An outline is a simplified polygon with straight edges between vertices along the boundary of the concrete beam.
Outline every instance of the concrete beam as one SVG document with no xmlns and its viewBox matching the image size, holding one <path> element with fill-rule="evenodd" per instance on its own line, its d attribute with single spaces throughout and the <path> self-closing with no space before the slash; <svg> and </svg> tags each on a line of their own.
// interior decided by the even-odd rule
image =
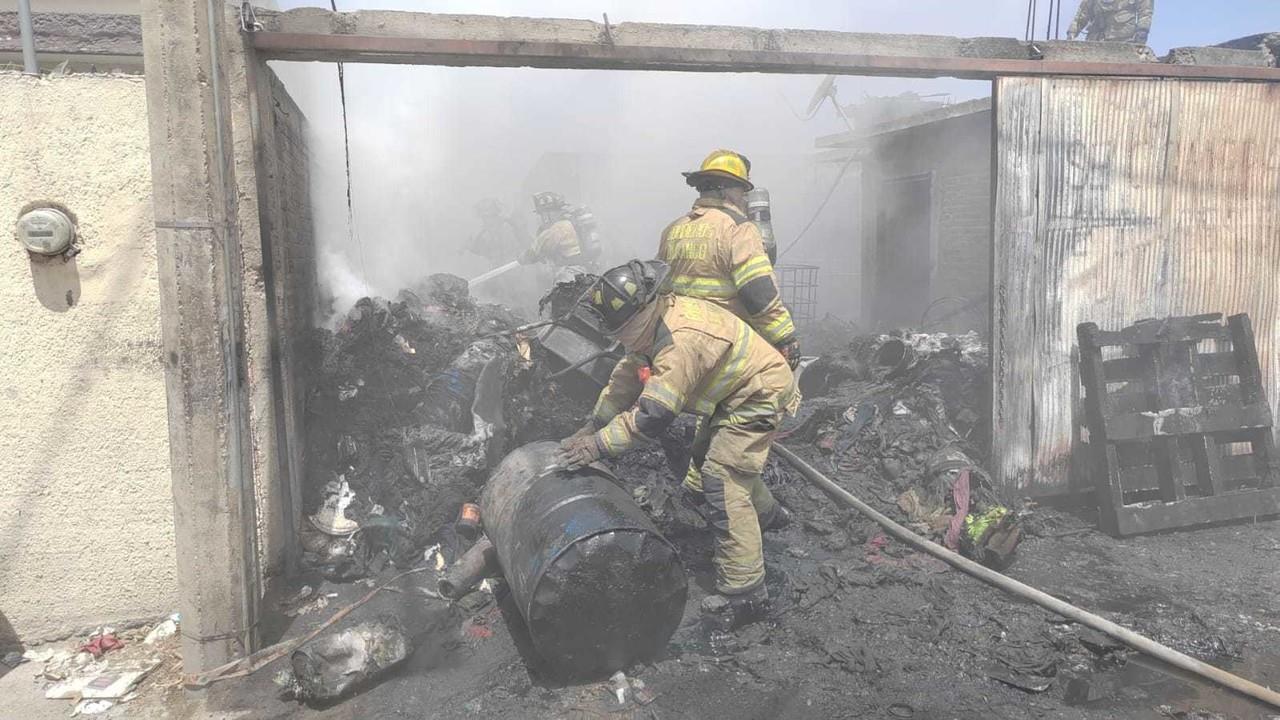
<svg viewBox="0 0 1280 720">
<path fill-rule="evenodd" d="M 227 47 L 242 40 L 229 34 L 206 0 L 143 0 L 142 18 L 151 154 L 175 515 L 174 519 L 184 667 L 188 673 L 205 670 L 252 651 L 256 643 L 259 594 L 254 500 L 244 346 L 241 244 L 237 202 L 229 79 L 244 74 L 233 70 Z"/>
<path fill-rule="evenodd" d="M 846 74 L 985 79 L 1008 75 L 1051 75 L 1175 77 L 1280 81 L 1280 71 L 1273 68 L 1159 64 L 1146 46 L 1115 43 L 1059 42 L 1027 43 L 1007 38 L 962 38 L 921 35 L 893 35 L 828 31 L 634 23 L 611 25 L 584 20 L 456 15 L 386 11 L 331 12 L 313 7 L 282 12 L 257 11 L 263 30 L 254 35 L 254 47 L 267 59 L 479 66 L 826 74 Z"/>
<path fill-rule="evenodd" d="M 1183 47 L 1173 49 L 1161 60 L 1166 63 L 1182 65 L 1250 66 L 1255 67 L 1272 67 L 1274 63 L 1270 52 L 1260 49 L 1235 49 L 1219 47 Z"/>
<path fill-rule="evenodd" d="M 1217 47 L 1263 51 L 1270 56 L 1272 66 L 1280 66 L 1280 32 L 1271 32 L 1252 35 L 1222 43 Z"/>
<path fill-rule="evenodd" d="M 33 24 L 37 52 L 42 55 L 102 56 L 111 57 L 135 57 L 140 59 L 143 54 L 142 28 L 139 16 L 131 15 L 82 13 L 33 13 Z M 0 12 L 0 53 L 20 52 L 20 35 L 17 12 Z"/>
</svg>

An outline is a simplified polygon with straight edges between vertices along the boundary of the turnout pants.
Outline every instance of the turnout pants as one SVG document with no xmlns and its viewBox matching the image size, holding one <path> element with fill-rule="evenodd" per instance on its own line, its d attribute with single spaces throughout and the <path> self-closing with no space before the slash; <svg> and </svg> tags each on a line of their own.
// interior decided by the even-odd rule
<svg viewBox="0 0 1280 720">
<path fill-rule="evenodd" d="M 685 488 L 704 494 L 708 507 L 708 517 L 716 539 L 714 560 L 717 568 L 717 591 L 726 594 L 743 593 L 757 588 L 764 580 L 760 517 L 770 517 L 777 503 L 761 478 L 780 418 L 758 419 L 742 424 L 735 423 L 726 417 L 714 415 L 710 418 L 700 419 L 694 441 L 689 471 L 684 481 Z"/>
</svg>

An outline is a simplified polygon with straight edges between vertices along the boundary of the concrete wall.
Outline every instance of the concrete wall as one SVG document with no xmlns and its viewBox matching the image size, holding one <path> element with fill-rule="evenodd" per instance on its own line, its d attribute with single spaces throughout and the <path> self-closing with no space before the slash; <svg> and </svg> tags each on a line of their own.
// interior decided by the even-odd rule
<svg viewBox="0 0 1280 720">
<path fill-rule="evenodd" d="M 0 457 L 4 458 L 0 495 L 0 646 L 12 642 L 14 635 L 29 641 L 108 619 L 114 621 L 170 613 L 175 607 L 173 515 L 165 389 L 163 376 L 145 93 L 142 78 L 81 75 L 42 80 L 0 71 L 0 221 L 0 399 Z M 43 200 L 62 203 L 78 217 L 82 253 L 70 260 L 32 260 L 14 239 L 12 226 L 23 204 Z"/>
<path fill-rule="evenodd" d="M 891 318 L 888 325 L 919 322 L 919 310 L 944 297 L 961 299 L 940 301 L 929 313 L 931 327 L 955 331 L 977 330 L 985 333 L 989 326 L 989 300 L 991 241 L 990 193 L 991 189 L 991 115 L 988 109 L 880 135 L 870 140 L 871 160 L 866 164 L 863 177 L 866 200 L 864 258 L 864 311 L 878 307 L 907 305 L 893 300 L 894 293 L 911 295 L 912 317 Z M 891 288 L 877 282 L 876 220 L 885 184 L 903 178 L 929 175 L 932 189 L 931 255 L 920 260 L 931 264 L 928 288 Z M 885 319 L 866 316 L 863 321 L 872 327 Z M 951 315 L 947 320 L 932 321 Z"/>
<path fill-rule="evenodd" d="M 33 12 L 83 13 L 139 14 L 141 5 L 140 0 L 33 0 L 32 7 Z M 17 0 L 0 0 L 0 11 L 17 11 Z"/>
</svg>

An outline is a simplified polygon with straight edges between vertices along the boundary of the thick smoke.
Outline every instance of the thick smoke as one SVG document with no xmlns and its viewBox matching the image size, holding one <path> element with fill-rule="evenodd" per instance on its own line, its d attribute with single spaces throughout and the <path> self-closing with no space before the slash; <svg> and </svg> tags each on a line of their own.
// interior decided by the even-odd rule
<svg viewBox="0 0 1280 720">
<path fill-rule="evenodd" d="M 479 225 L 474 205 L 489 196 L 516 210 L 532 230 L 531 191 L 556 190 L 596 211 L 608 261 L 652 256 L 660 229 L 686 208 L 695 196 L 679 176 L 715 147 L 734 148 L 753 159 L 753 176 L 772 193 L 779 245 L 786 246 L 812 217 L 842 168 L 813 143 L 817 137 L 846 129 L 829 102 L 809 122 L 798 118 L 822 78 L 809 76 L 347 65 L 345 71 L 355 227 L 348 234 L 345 164 L 336 65 L 272 63 L 310 121 L 314 204 L 321 251 L 321 275 L 339 310 L 368 291 L 387 296 L 432 272 L 474 276 L 489 266 L 467 248 Z M 599 19 L 607 11 L 611 22 L 648 21 L 937 34 L 1021 36 L 1027 4 L 1022 0 L 878 2 L 679 2 L 444 0 L 338 0 L 341 11 L 365 8 Z M 846 172 L 830 203 L 786 261 L 822 265 L 821 311 L 856 318 L 858 274 L 857 164 Z M 989 94 L 989 84 L 980 82 L 845 77 L 836 84 L 842 103 L 905 92 L 946 93 L 954 102 Z M 281 1 L 282 8 L 326 3 Z"/>
</svg>

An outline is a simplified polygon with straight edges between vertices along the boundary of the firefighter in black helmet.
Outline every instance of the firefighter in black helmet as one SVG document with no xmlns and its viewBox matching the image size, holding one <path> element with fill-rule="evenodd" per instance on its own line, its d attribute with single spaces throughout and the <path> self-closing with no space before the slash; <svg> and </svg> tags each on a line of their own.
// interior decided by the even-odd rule
<svg viewBox="0 0 1280 720">
<path fill-rule="evenodd" d="M 707 518 L 716 536 L 717 594 L 705 600 L 702 608 L 711 622 L 724 630 L 763 617 L 768 607 L 760 529 L 788 516 L 763 483 L 762 474 L 773 437 L 784 413 L 793 412 L 799 399 L 793 375 L 784 357 L 733 313 L 703 299 L 675 295 L 670 291 L 668 265 L 660 261 L 633 261 L 607 271 L 585 295 L 584 304 L 597 315 L 602 329 L 620 342 L 629 353 L 615 368 L 586 426 L 562 442 L 561 464 L 573 469 L 655 440 L 683 411 L 698 414 L 707 430 L 692 447 L 693 461 L 701 470 Z"/>
<path fill-rule="evenodd" d="M 566 279 L 571 279 L 576 274 L 594 271 L 594 264 L 602 253 L 595 217 L 587 208 L 571 206 L 562 194 L 551 192 L 539 192 L 533 196 L 534 210 L 541 220 L 533 244 L 519 259 L 522 264 L 542 262 L 552 265 Z"/>
</svg>

